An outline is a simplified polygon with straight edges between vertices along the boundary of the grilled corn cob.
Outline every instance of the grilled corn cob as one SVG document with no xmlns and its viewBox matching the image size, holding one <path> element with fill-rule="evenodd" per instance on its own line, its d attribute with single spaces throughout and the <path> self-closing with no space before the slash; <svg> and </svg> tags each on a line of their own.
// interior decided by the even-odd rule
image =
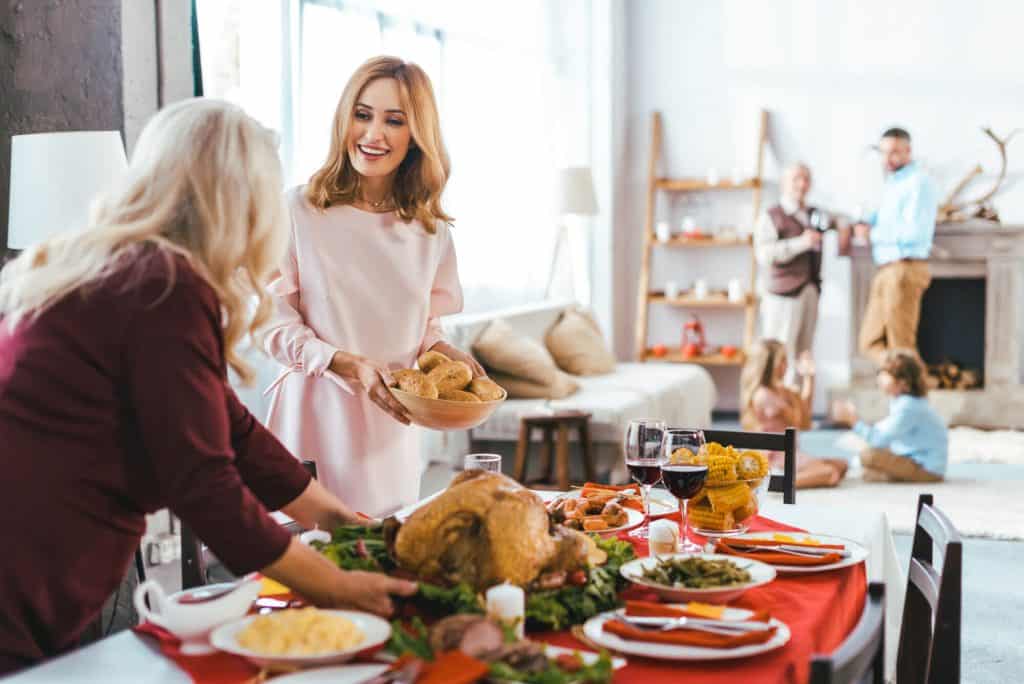
<svg viewBox="0 0 1024 684">
<path fill-rule="evenodd" d="M 735 528 L 735 520 L 732 512 L 717 513 L 703 506 L 693 506 L 688 509 L 688 515 L 690 524 L 699 529 L 714 530 L 723 531 Z"/>
<path fill-rule="evenodd" d="M 740 479 L 755 479 L 763 477 L 768 473 L 768 459 L 762 452 L 758 451 L 747 450 L 742 452 L 739 456 L 737 464 L 737 473 Z"/>
<path fill-rule="evenodd" d="M 708 472 L 707 481 L 710 483 L 729 482 L 737 480 L 736 462 L 724 454 L 708 455 Z"/>
<path fill-rule="evenodd" d="M 725 486 L 715 486 L 707 488 L 707 495 L 713 511 L 722 513 L 735 510 L 748 504 L 751 498 L 751 491 L 745 482 L 736 482 Z"/>
</svg>

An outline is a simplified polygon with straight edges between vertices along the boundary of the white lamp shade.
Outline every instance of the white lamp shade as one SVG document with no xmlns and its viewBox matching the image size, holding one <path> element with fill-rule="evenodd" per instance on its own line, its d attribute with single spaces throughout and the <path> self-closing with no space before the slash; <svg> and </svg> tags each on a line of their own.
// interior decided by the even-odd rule
<svg viewBox="0 0 1024 684">
<path fill-rule="evenodd" d="M 10 249 L 23 249 L 65 231 L 83 229 L 86 225 L 90 205 L 97 195 L 110 188 L 126 169 L 127 161 L 120 133 L 116 131 L 87 131 L 20 135 L 12 136 L 11 177 L 7 244 Z"/>
<path fill-rule="evenodd" d="M 593 216 L 597 214 L 598 210 L 591 171 L 589 167 L 569 167 L 561 170 L 559 176 L 558 198 L 559 213 L 563 215 L 570 214 L 585 216 Z"/>
</svg>

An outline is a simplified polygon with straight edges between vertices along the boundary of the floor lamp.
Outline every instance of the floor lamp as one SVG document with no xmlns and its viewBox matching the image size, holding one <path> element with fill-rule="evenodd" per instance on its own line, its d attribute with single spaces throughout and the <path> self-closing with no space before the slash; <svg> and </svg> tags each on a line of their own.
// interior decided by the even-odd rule
<svg viewBox="0 0 1024 684">
<path fill-rule="evenodd" d="M 108 190 L 128 167 L 120 132 L 116 131 L 82 131 L 18 135 L 12 136 L 10 196 L 7 245 L 10 250 L 22 250 L 57 234 L 86 227 L 91 203 L 102 192 Z"/>
<path fill-rule="evenodd" d="M 590 167 L 569 167 L 562 169 L 559 173 L 558 191 L 557 196 L 559 214 L 562 218 L 559 224 L 547 285 L 545 291 L 545 299 L 550 299 L 552 292 L 559 258 L 563 250 L 568 251 L 570 284 L 572 280 L 572 252 L 570 248 L 571 239 L 567 220 L 569 216 L 591 217 L 597 215 L 598 210 Z"/>
</svg>

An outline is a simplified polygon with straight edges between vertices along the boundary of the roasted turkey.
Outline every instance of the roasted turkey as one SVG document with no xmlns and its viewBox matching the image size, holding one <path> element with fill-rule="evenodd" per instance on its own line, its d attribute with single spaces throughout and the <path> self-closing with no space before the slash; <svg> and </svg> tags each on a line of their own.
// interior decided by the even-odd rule
<svg viewBox="0 0 1024 684">
<path fill-rule="evenodd" d="M 526 586 L 543 574 L 570 572 L 587 566 L 588 540 L 583 534 L 560 527 L 553 528 L 546 508 L 539 497 L 514 480 L 503 475 L 479 470 L 470 470 L 459 474 L 445 491 L 412 513 L 395 534 L 393 556 L 400 567 L 422 578 L 456 583 L 464 581 L 479 590 L 504 582 Z"/>
</svg>

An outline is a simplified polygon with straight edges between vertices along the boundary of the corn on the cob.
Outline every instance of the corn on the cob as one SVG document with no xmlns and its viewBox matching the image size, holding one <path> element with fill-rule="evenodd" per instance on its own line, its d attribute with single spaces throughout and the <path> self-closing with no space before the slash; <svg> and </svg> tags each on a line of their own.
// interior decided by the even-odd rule
<svg viewBox="0 0 1024 684">
<path fill-rule="evenodd" d="M 706 502 L 708 498 L 708 491 L 707 487 L 703 487 L 693 498 L 689 500 L 689 505 L 691 506 L 699 504 L 704 503 L 704 505 L 708 505 Z"/>
<path fill-rule="evenodd" d="M 693 463 L 696 456 L 692 451 L 684 447 L 680 447 L 671 453 L 669 460 L 670 464 L 688 464 Z"/>
<path fill-rule="evenodd" d="M 768 473 L 768 459 L 762 452 L 749 450 L 741 452 L 737 464 L 737 473 L 740 479 L 755 479 L 763 477 Z"/>
<path fill-rule="evenodd" d="M 725 486 L 713 486 L 707 488 L 707 494 L 712 510 L 716 512 L 723 512 L 731 511 L 744 506 L 748 503 L 751 497 L 751 491 L 744 482 L 736 482 Z"/>
<path fill-rule="evenodd" d="M 729 482 L 737 480 L 736 463 L 730 458 L 724 454 L 708 455 L 708 472 L 707 481 L 710 483 Z"/>
<path fill-rule="evenodd" d="M 688 508 L 688 515 L 690 524 L 696 528 L 701 529 L 721 531 L 733 529 L 735 526 L 735 520 L 732 512 L 725 512 L 723 513 L 715 512 L 703 506 L 694 506 Z"/>
<path fill-rule="evenodd" d="M 708 455 L 709 456 L 720 455 L 725 453 L 725 447 L 721 444 L 717 442 L 710 442 L 705 445 L 705 449 Z"/>
<path fill-rule="evenodd" d="M 737 522 L 741 522 L 754 515 L 758 512 L 757 500 L 755 496 L 751 496 L 747 504 L 733 511 L 733 515 L 736 521 Z"/>
</svg>

